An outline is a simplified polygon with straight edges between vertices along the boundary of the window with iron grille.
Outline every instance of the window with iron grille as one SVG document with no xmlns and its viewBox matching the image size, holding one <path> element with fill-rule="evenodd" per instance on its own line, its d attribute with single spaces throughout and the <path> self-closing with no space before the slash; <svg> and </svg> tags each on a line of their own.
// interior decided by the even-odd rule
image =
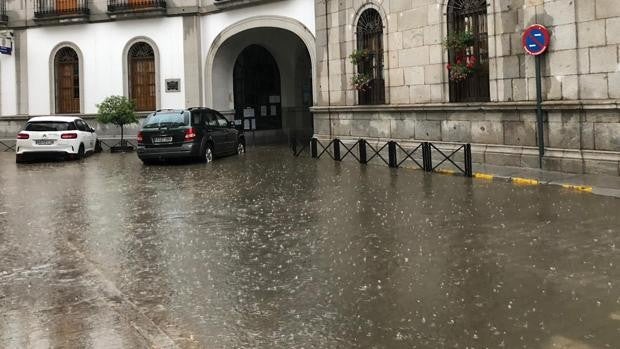
<svg viewBox="0 0 620 349">
<path fill-rule="evenodd" d="M 361 15 L 357 24 L 356 37 L 357 35 L 357 52 L 364 52 L 364 59 L 357 64 L 357 73 L 367 78 L 368 82 L 358 89 L 358 102 L 360 105 L 385 104 L 385 87 L 383 67 L 383 24 L 379 13 L 374 9 L 367 9 Z"/>
<path fill-rule="evenodd" d="M 449 65 L 465 64 L 465 62 L 475 62 L 471 66 L 471 73 L 466 78 L 458 79 L 450 79 L 450 102 L 484 102 L 490 100 L 489 83 L 489 64 L 487 18 L 487 0 L 451 0 L 448 5 L 448 33 L 470 33 L 473 38 L 464 49 L 449 49 Z"/>
</svg>

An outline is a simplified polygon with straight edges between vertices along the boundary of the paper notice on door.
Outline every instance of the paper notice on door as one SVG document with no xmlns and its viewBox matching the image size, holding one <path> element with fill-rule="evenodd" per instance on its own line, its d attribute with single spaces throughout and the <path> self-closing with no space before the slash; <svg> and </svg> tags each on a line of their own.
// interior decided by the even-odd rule
<svg viewBox="0 0 620 349">
<path fill-rule="evenodd" d="M 267 116 L 267 107 L 268 106 L 265 105 L 261 106 L 260 116 Z"/>
<path fill-rule="evenodd" d="M 273 105 L 271 106 L 270 115 L 272 116 L 276 116 L 277 114 L 277 106 Z"/>
<path fill-rule="evenodd" d="M 280 96 L 270 96 L 269 99 L 269 103 L 280 103 Z"/>
<path fill-rule="evenodd" d="M 252 108 L 245 108 L 244 111 L 244 117 L 248 118 L 249 117 L 254 117 L 255 115 L 254 109 Z"/>
</svg>

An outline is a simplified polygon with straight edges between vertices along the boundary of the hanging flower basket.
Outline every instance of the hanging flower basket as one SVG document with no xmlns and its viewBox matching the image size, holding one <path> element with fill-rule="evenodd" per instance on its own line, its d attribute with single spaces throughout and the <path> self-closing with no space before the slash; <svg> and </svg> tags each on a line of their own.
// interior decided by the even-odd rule
<svg viewBox="0 0 620 349">
<path fill-rule="evenodd" d="M 443 40 L 442 44 L 445 48 L 455 50 L 461 50 L 474 45 L 475 39 L 473 32 L 467 31 L 463 31 L 461 32 L 453 32 L 449 33 L 447 37 Z"/>
<path fill-rule="evenodd" d="M 371 88 L 369 84 L 371 80 L 371 75 L 367 74 L 358 73 L 353 75 L 351 79 L 351 84 L 356 90 L 361 91 L 365 91 Z"/>
<path fill-rule="evenodd" d="M 474 73 L 477 62 L 476 56 L 471 55 L 467 56 L 463 55 L 459 55 L 456 59 L 456 62 L 452 64 L 448 64 L 446 67 L 449 72 L 449 80 L 456 82 L 464 81 Z"/>
<path fill-rule="evenodd" d="M 365 62 L 369 59 L 370 55 L 370 51 L 365 49 L 361 49 L 363 50 L 354 50 L 350 56 L 349 57 L 352 64 L 357 66 L 358 65 Z"/>
</svg>

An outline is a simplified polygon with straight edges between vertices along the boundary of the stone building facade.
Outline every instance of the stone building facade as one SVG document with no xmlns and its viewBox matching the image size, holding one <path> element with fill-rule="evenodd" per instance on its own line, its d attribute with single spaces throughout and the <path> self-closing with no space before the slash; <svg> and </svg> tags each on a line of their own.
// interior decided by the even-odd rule
<svg viewBox="0 0 620 349">
<path fill-rule="evenodd" d="M 315 0 L 318 98 L 314 111 L 315 134 L 322 140 L 338 138 L 346 142 L 364 138 L 376 141 L 397 140 L 406 144 L 427 140 L 448 143 L 472 143 L 474 162 L 538 168 L 538 156 L 535 105 L 536 97 L 534 57 L 524 54 L 521 41 L 522 31 L 532 24 L 543 24 L 551 30 L 552 44 L 542 59 L 542 90 L 546 119 L 544 127 L 546 152 L 543 163 L 545 169 L 577 173 L 601 173 L 618 175 L 620 170 L 620 111 L 617 104 L 620 94 L 620 7 L 615 0 Z M 380 48 L 368 47 L 381 55 L 370 65 L 380 65 L 380 82 L 368 84 L 371 89 L 382 89 L 382 100 L 369 102 L 352 84 L 352 79 L 359 77 L 360 69 L 349 56 L 363 49 L 361 18 L 373 11 L 380 19 Z M 478 60 L 476 64 L 483 67 L 471 75 L 480 75 L 473 94 L 469 82 L 451 83 L 447 64 L 456 64 L 454 54 L 441 44 L 448 35 L 460 29 L 476 31 L 476 40 L 471 52 Z M 372 70 L 371 75 L 377 79 L 378 73 Z"/>
</svg>

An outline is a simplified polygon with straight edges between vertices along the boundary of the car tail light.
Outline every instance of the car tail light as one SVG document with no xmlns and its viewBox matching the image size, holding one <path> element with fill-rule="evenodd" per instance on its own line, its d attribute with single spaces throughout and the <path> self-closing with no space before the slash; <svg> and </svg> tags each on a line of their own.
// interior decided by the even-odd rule
<svg viewBox="0 0 620 349">
<path fill-rule="evenodd" d="M 77 133 L 65 133 L 61 135 L 61 138 L 64 139 L 76 139 L 77 137 Z"/>
<path fill-rule="evenodd" d="M 137 141 L 138 145 L 143 145 L 143 134 L 140 130 L 140 132 L 138 132 L 137 137 Z"/>
<path fill-rule="evenodd" d="M 29 134 L 23 133 L 18 133 L 17 135 L 17 139 L 29 139 Z"/>
<path fill-rule="evenodd" d="M 190 128 L 186 130 L 185 131 L 185 135 L 184 139 L 186 142 L 191 141 L 193 141 L 196 137 L 195 129 L 194 128 Z"/>
</svg>

